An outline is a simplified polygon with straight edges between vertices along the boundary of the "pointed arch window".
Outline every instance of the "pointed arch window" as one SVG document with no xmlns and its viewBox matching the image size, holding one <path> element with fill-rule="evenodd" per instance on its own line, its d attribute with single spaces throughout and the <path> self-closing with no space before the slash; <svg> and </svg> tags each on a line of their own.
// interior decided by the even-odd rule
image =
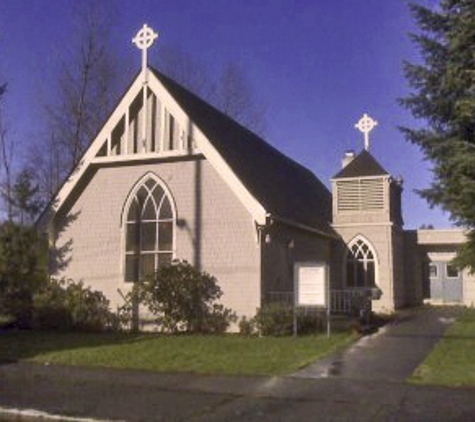
<svg viewBox="0 0 475 422">
<path fill-rule="evenodd" d="M 347 287 L 376 287 L 376 266 L 375 255 L 372 248 L 362 239 L 359 239 L 349 246 L 346 263 Z"/>
<path fill-rule="evenodd" d="M 126 212 L 125 233 L 125 281 L 130 282 L 136 281 L 156 271 L 161 266 L 170 264 L 173 258 L 174 242 L 175 214 L 172 199 L 169 195 L 154 177 L 148 176 L 136 191 L 133 197 L 129 202 Z"/>
</svg>

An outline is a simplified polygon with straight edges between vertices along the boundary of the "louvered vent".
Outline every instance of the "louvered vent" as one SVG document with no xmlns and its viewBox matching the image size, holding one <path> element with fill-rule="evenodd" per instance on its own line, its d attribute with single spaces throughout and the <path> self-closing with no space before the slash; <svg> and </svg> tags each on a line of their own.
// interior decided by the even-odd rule
<svg viewBox="0 0 475 422">
<path fill-rule="evenodd" d="M 384 182 L 383 178 L 373 178 L 369 179 L 360 179 L 340 181 L 337 182 L 337 197 L 338 211 L 375 211 L 384 209 Z"/>
</svg>

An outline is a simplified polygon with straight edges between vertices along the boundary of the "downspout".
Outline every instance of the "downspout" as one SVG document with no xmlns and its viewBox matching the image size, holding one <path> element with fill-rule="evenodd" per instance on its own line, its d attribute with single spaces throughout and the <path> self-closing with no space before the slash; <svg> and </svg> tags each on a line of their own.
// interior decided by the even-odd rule
<svg viewBox="0 0 475 422">
<path fill-rule="evenodd" d="M 264 270 L 265 260 L 264 258 L 265 250 L 264 232 L 268 225 L 267 224 L 260 224 L 256 221 L 254 221 L 255 227 L 257 234 L 257 241 L 259 249 L 260 261 L 260 296 L 259 301 L 260 307 L 262 307 L 265 290 L 265 285 Z"/>
</svg>

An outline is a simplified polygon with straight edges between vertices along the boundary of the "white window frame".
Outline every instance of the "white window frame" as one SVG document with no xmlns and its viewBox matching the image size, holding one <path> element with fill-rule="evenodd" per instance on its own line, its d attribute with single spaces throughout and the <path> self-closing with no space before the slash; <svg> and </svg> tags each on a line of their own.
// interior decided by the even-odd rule
<svg viewBox="0 0 475 422">
<path fill-rule="evenodd" d="M 459 279 L 461 275 L 460 272 L 460 270 L 458 269 L 453 265 L 449 262 L 448 262 L 446 263 L 445 264 L 445 275 L 447 279 Z M 449 265 L 457 270 L 457 276 L 449 276 L 448 273 Z"/>
<path fill-rule="evenodd" d="M 346 246 L 346 252 L 343 259 L 343 268 L 344 282 L 345 288 L 352 289 L 360 289 L 369 287 L 373 286 L 348 286 L 348 280 L 347 267 L 348 259 L 350 255 L 353 246 L 360 241 L 364 242 L 368 247 L 373 256 L 373 260 L 365 260 L 364 262 L 374 262 L 374 275 L 375 287 L 379 287 L 379 261 L 377 253 L 372 244 L 368 239 L 361 235 L 356 235 Z"/>
<path fill-rule="evenodd" d="M 427 269 L 428 273 L 429 279 L 438 279 L 439 277 L 439 269 L 437 264 L 433 262 L 429 262 L 428 265 Z M 435 268 L 435 276 L 431 276 L 431 273 L 430 268 L 433 267 Z"/>
<path fill-rule="evenodd" d="M 177 213 L 176 203 L 170 190 L 163 180 L 153 172 L 146 172 L 135 184 L 130 191 L 124 204 L 121 215 L 121 230 L 122 234 L 121 251 L 121 283 L 127 285 L 134 284 L 130 281 L 126 281 L 126 256 L 128 255 L 126 250 L 127 223 L 128 223 L 127 218 L 130 207 L 140 189 L 149 179 L 153 179 L 164 191 L 164 197 L 167 196 L 171 206 L 172 214 L 172 218 L 166 220 L 172 222 L 172 246 L 171 250 L 163 253 L 171 253 L 173 261 L 176 257 Z M 154 254 L 154 251 L 146 251 L 146 253 Z M 164 198 L 163 197 L 161 201 L 162 203 Z"/>
</svg>

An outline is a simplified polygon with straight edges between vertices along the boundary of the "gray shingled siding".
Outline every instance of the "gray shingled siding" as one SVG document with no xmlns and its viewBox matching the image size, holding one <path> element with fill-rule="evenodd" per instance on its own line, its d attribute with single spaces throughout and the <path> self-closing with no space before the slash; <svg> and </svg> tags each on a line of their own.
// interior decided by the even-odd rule
<svg viewBox="0 0 475 422">
<path fill-rule="evenodd" d="M 194 263 L 199 259 L 203 269 L 216 276 L 224 292 L 223 303 L 240 314 L 253 314 L 260 303 L 260 254 L 252 218 L 231 190 L 206 160 L 182 161 L 173 162 L 105 167 L 98 170 L 72 206 L 69 215 L 77 214 L 77 218 L 65 227 L 65 217 L 60 218 L 56 228 L 59 232 L 57 243 L 58 247 L 71 240 L 71 249 L 66 259 L 71 259 L 62 274 L 75 280 L 83 279 L 87 284 L 105 293 L 114 307 L 122 302 L 118 289 L 125 294 L 131 285 L 123 282 L 123 254 L 124 242 L 121 221 L 122 208 L 133 186 L 146 172 L 153 172 L 163 180 L 170 190 L 175 201 L 181 228 L 177 226 L 176 249 L 178 258 Z M 198 250 L 193 245 L 197 227 L 197 220 L 201 222 L 201 239 Z M 197 219 L 196 203 L 201 204 L 201 212 Z M 197 187 L 196 179 L 201 180 Z"/>
<path fill-rule="evenodd" d="M 417 246 L 417 238 L 415 230 L 404 231 L 404 271 L 407 305 L 415 305 L 423 303 L 424 296 L 423 285 L 425 281 L 424 278 L 425 274 L 423 268 L 424 254 Z"/>
<path fill-rule="evenodd" d="M 392 232 L 393 266 L 394 290 L 394 299 L 395 307 L 398 308 L 405 306 L 409 304 L 411 295 L 410 288 L 406 283 L 404 269 L 405 262 L 404 261 L 404 240 L 403 233 L 400 227 L 393 226 Z"/>
<path fill-rule="evenodd" d="M 262 245 L 262 257 L 263 261 L 262 270 L 262 294 L 263 300 L 271 300 L 274 292 L 285 292 L 292 293 L 294 289 L 293 277 L 294 263 L 305 261 L 323 261 L 330 264 L 330 260 L 331 240 L 327 238 L 285 225 L 276 223 L 264 232 L 270 235 L 270 242 L 266 243 L 264 238 Z"/>
</svg>

